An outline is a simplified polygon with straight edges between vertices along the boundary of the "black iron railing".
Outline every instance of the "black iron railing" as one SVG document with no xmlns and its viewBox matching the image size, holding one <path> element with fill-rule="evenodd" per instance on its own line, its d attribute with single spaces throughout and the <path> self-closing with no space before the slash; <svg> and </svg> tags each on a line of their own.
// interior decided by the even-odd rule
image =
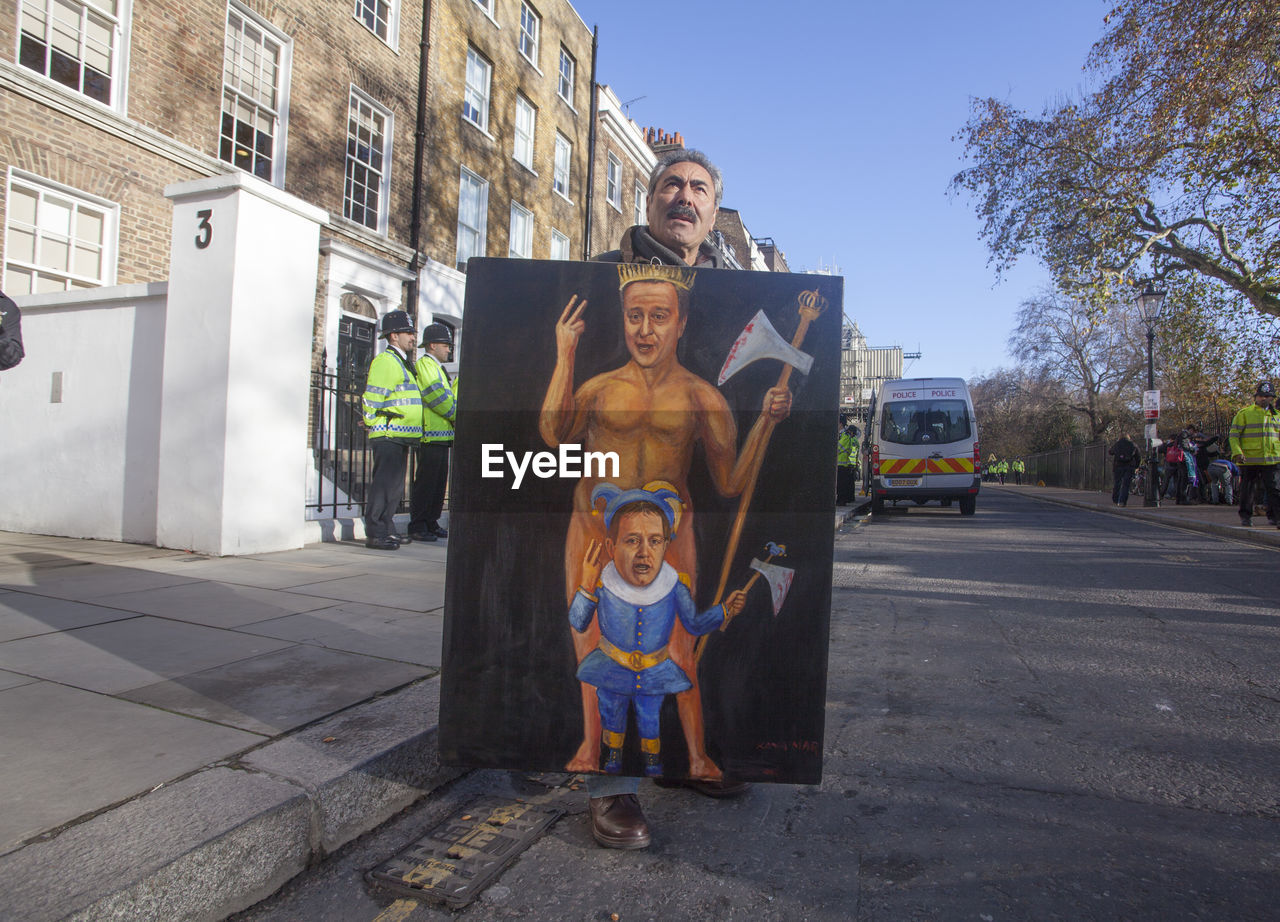
<svg viewBox="0 0 1280 922">
<path fill-rule="evenodd" d="M 310 508 L 321 513 L 327 512 L 335 518 L 361 516 L 372 471 L 372 456 L 363 422 L 361 400 L 364 388 L 364 376 L 340 369 L 328 370 L 323 365 L 311 374 L 310 445 L 315 463 L 317 482 Z M 408 511 L 409 487 L 412 483 L 414 460 L 411 452 L 406 475 L 406 490 L 399 511 Z"/>
<path fill-rule="evenodd" d="M 1056 451 L 1030 455 L 1025 458 L 1026 469 L 1025 480 L 1032 484 L 1040 482 L 1047 486 L 1054 486 L 1082 490 L 1098 490 L 1109 491 L 1111 487 L 1111 473 L 1106 443 L 1100 442 Z"/>
</svg>

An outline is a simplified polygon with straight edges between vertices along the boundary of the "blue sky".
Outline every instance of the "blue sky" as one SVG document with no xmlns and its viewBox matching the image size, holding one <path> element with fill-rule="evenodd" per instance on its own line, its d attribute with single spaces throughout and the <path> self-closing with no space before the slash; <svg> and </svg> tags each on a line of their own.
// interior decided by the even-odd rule
<svg viewBox="0 0 1280 922">
<path fill-rule="evenodd" d="M 858 323 L 871 345 L 896 345 L 924 356 L 907 367 L 910 374 L 978 376 L 1010 362 L 1005 347 L 1017 307 L 1048 278 L 1034 261 L 1023 262 L 998 286 L 969 200 L 946 195 L 949 178 L 963 166 L 961 146 L 951 139 L 968 118 L 970 97 L 994 96 L 1035 112 L 1086 85 L 1082 66 L 1092 44 L 1102 35 L 1109 3 L 1090 0 L 873 3 L 650 0 L 571 0 L 586 24 L 600 27 L 598 78 L 629 104 L 630 115 L 640 124 L 683 134 L 686 144 L 706 151 L 725 173 L 725 205 L 739 209 L 752 235 L 774 237 L 794 271 L 836 264 L 845 278 L 845 313 Z"/>
</svg>

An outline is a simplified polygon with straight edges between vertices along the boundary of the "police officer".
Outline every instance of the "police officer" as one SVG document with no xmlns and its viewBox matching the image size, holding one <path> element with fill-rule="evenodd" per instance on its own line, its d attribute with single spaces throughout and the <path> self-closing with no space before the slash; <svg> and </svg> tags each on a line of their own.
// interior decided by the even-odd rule
<svg viewBox="0 0 1280 922">
<path fill-rule="evenodd" d="M 847 505 L 855 498 L 857 479 L 857 461 L 858 457 L 857 430 L 851 417 L 843 417 L 842 427 L 838 435 L 837 452 L 837 505 Z"/>
<path fill-rule="evenodd" d="M 1250 527 L 1254 504 L 1253 489 L 1254 482 L 1262 485 L 1270 522 L 1280 528 L 1280 520 L 1276 519 L 1280 494 L 1280 487 L 1277 483 L 1277 475 L 1280 464 L 1280 423 L 1272 409 L 1275 393 L 1271 381 L 1261 381 L 1255 391 L 1254 402 L 1242 408 L 1233 418 L 1229 431 L 1229 450 L 1231 458 L 1239 467 L 1241 472 L 1239 516 L 1242 526 Z"/>
<path fill-rule="evenodd" d="M 447 536 L 447 531 L 439 525 L 447 485 L 449 450 L 453 440 L 453 426 L 456 410 L 456 390 L 442 363 L 448 360 L 453 343 L 452 335 L 448 327 L 440 323 L 433 323 L 424 328 L 421 343 L 423 353 L 415 364 L 416 379 L 422 395 L 423 413 L 423 429 L 421 440 L 416 447 L 416 464 L 410 499 L 410 518 L 408 533 L 413 540 L 434 542 Z"/>
<path fill-rule="evenodd" d="M 406 311 L 389 311 L 382 319 L 379 335 L 387 340 L 387 347 L 374 358 L 369 368 L 366 386 L 362 399 L 364 422 L 369 432 L 369 443 L 373 456 L 373 469 L 365 505 L 366 547 L 379 550 L 396 550 L 409 539 L 395 535 L 394 516 L 403 498 L 408 451 L 418 444 L 422 436 L 422 396 L 408 355 L 414 344 L 414 324 Z"/>
</svg>

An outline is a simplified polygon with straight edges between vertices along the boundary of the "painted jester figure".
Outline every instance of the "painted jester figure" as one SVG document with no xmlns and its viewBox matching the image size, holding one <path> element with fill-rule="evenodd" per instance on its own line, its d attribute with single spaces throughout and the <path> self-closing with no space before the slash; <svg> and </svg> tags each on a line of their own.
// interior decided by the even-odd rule
<svg viewBox="0 0 1280 922">
<path fill-rule="evenodd" d="M 583 632 L 594 617 L 599 620 L 600 636 L 598 646 L 581 661 L 576 677 L 597 689 L 607 773 L 619 774 L 629 711 L 634 708 L 646 776 L 661 776 L 659 717 L 663 698 L 692 688 L 688 674 L 670 658 L 670 638 L 677 621 L 692 636 L 702 636 L 720 627 L 741 612 L 747 595 L 741 589 L 730 594 L 723 603 L 699 613 L 686 583 L 665 558 L 680 517 L 682 503 L 669 483 L 653 482 L 640 489 L 624 490 L 612 483 L 600 484 L 592 491 L 592 505 L 604 502 L 603 521 L 608 536 L 602 545 L 592 538 L 583 559 L 581 581 L 568 612 L 573 629 Z"/>
</svg>

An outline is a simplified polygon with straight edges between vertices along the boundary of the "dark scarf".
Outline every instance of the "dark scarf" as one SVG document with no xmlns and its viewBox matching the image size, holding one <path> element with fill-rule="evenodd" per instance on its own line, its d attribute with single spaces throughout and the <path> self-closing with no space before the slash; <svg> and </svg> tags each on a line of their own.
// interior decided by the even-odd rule
<svg viewBox="0 0 1280 922">
<path fill-rule="evenodd" d="M 684 261 L 674 252 L 656 240 L 649 232 L 647 225 L 637 225 L 631 227 L 623 234 L 619 249 L 602 254 L 595 259 L 599 261 L 620 262 L 630 263 L 653 262 L 669 265 L 684 265 Z M 704 242 L 700 247 L 698 266 L 723 269 L 728 267 L 723 255 L 718 249 Z"/>
</svg>

